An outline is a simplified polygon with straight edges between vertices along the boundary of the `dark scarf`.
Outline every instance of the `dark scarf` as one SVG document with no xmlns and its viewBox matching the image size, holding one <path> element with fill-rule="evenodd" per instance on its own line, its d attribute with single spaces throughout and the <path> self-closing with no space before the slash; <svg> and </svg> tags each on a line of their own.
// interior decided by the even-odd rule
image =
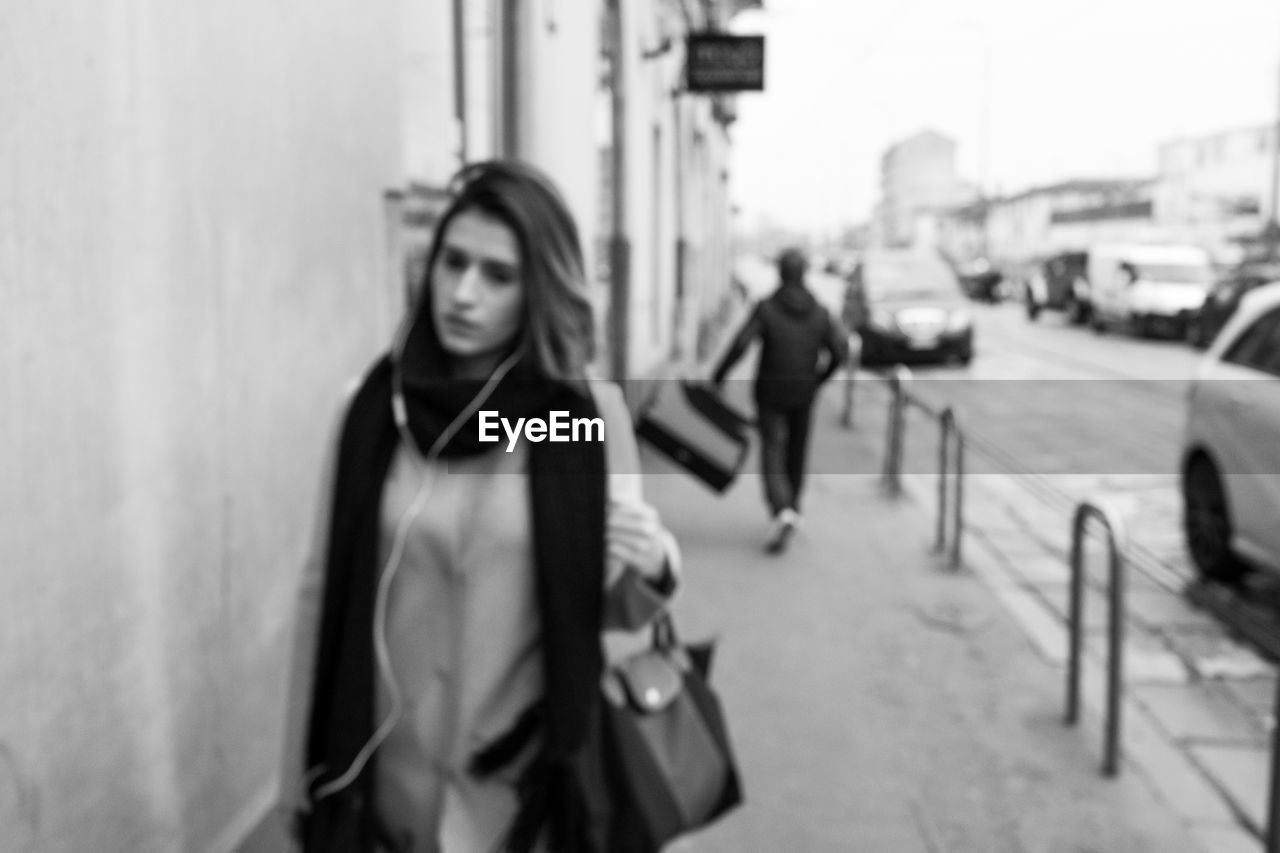
<svg viewBox="0 0 1280 853">
<path fill-rule="evenodd" d="M 528 850 L 540 830 L 547 826 L 558 852 L 584 850 L 582 790 L 573 769 L 595 715 L 603 658 L 601 644 L 605 539 L 606 471 L 603 444 L 541 441 L 530 445 L 529 476 L 537 598 L 541 619 L 541 645 L 545 674 L 545 696 L 508 735 L 478 758 L 477 769 L 488 773 L 509 759 L 536 730 L 543 734 L 543 748 L 521 784 L 521 806 L 507 849 Z M 372 638 L 382 489 L 399 439 L 392 412 L 393 366 L 388 356 L 377 362 L 352 401 L 342 430 L 337 461 L 313 699 L 307 745 L 307 767 L 327 766 L 313 790 L 345 772 L 374 731 L 375 662 Z M 405 345 L 403 385 L 409 428 L 424 454 L 451 421 L 470 403 L 484 382 L 445 380 L 445 360 L 430 321 L 416 323 Z M 375 829 L 372 822 L 374 763 L 372 759 L 350 788 L 319 801 L 306 825 L 306 849 L 357 853 L 372 850 Z M 598 416 L 590 395 L 538 375 L 526 358 L 514 366 L 481 408 L 498 411 L 503 418 L 546 417 L 551 410 L 567 411 L 571 418 Z M 472 416 L 445 446 L 443 457 L 503 451 L 506 442 L 480 444 L 477 416 Z"/>
</svg>

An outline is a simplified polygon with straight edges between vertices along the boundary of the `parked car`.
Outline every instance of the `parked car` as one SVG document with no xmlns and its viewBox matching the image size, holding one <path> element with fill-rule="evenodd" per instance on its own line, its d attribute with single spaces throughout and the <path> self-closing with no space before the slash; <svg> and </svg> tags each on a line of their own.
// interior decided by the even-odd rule
<svg viewBox="0 0 1280 853">
<path fill-rule="evenodd" d="M 1250 292 L 1206 353 L 1190 389 L 1181 470 L 1186 545 L 1198 570 L 1204 578 L 1232 581 L 1254 568 L 1280 573 L 1280 436 L 1280 283 L 1271 283 Z"/>
<path fill-rule="evenodd" d="M 1190 317 L 1187 330 L 1187 341 L 1197 348 L 1207 348 L 1235 311 L 1244 295 L 1258 287 L 1271 282 L 1280 281 L 1280 259 L 1246 260 L 1218 278 L 1200 307 Z"/>
<path fill-rule="evenodd" d="M 1103 244 L 1090 247 L 1087 265 L 1092 307 L 1091 326 L 1100 333 L 1114 324 L 1126 326 L 1139 335 L 1170 334 L 1180 338 L 1184 336 L 1191 316 L 1202 304 L 1214 278 L 1211 258 L 1206 251 L 1192 246 L 1144 244 Z"/>
<path fill-rule="evenodd" d="M 1063 311 L 1073 325 L 1085 324 L 1091 317 L 1090 293 L 1087 272 L 1088 253 L 1081 250 L 1052 255 L 1036 266 L 1029 275 L 1023 296 L 1028 319 L 1034 321 L 1043 310 Z"/>
<path fill-rule="evenodd" d="M 943 361 L 954 359 L 966 364 L 974 357 L 972 316 L 966 306 L 965 294 L 955 272 L 940 256 L 925 251 L 879 249 L 867 251 L 851 274 L 845 295 L 844 318 L 847 327 L 859 333 L 862 339 L 861 362 L 867 365 L 882 365 L 900 362 Z"/>
<path fill-rule="evenodd" d="M 961 265 L 957 271 L 963 291 L 974 301 L 994 303 L 1000 302 L 1002 296 L 1000 287 L 1004 277 L 1001 271 L 991 266 L 990 262 L 984 258 L 978 258 L 966 264 Z"/>
</svg>

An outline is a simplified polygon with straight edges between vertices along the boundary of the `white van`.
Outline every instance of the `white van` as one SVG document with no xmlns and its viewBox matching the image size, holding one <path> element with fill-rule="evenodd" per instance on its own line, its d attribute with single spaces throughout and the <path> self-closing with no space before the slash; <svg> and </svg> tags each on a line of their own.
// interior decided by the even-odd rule
<svg viewBox="0 0 1280 853">
<path fill-rule="evenodd" d="M 1180 337 L 1184 335 L 1190 318 L 1201 306 L 1213 282 L 1214 273 L 1210 255 L 1200 248 L 1182 245 L 1134 244 L 1099 244 L 1089 250 L 1088 277 L 1091 284 L 1092 308 L 1091 326 L 1099 333 L 1111 325 L 1125 325 L 1138 334 L 1164 333 Z"/>
</svg>

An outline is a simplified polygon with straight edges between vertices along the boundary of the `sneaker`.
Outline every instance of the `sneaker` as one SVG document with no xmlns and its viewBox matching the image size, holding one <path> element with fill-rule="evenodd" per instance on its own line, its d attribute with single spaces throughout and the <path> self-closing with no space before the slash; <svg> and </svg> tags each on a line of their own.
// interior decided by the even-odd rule
<svg viewBox="0 0 1280 853">
<path fill-rule="evenodd" d="M 793 510 L 788 508 L 783 510 L 776 515 L 772 523 L 769 537 L 765 545 L 765 552 L 772 554 L 781 554 L 786 548 L 789 540 L 799 520 L 797 513 Z"/>
</svg>

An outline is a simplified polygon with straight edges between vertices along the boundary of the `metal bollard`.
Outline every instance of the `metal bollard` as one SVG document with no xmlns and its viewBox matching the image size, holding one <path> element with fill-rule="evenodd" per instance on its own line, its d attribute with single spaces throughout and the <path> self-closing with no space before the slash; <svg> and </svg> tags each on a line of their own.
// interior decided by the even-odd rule
<svg viewBox="0 0 1280 853">
<path fill-rule="evenodd" d="M 1124 567 L 1127 539 L 1122 518 L 1112 505 L 1100 498 L 1079 503 L 1074 514 L 1072 531 L 1070 596 L 1068 624 L 1069 639 L 1065 724 L 1074 726 L 1079 717 L 1084 584 L 1083 557 L 1083 539 L 1086 520 L 1092 516 L 1102 521 L 1107 531 L 1110 585 L 1109 592 L 1108 665 L 1103 772 L 1104 776 L 1113 777 L 1118 774 L 1123 659 Z"/>
<path fill-rule="evenodd" d="M 952 539 L 949 566 L 953 569 L 959 569 L 961 562 L 963 531 L 964 458 L 965 442 L 953 409 L 947 406 L 939 417 L 940 431 L 938 497 L 938 512 L 935 542 L 935 551 L 940 553 L 946 550 L 946 529 L 948 517 L 948 484 L 954 497 L 950 500 Z M 951 454 L 954 446 L 954 472 L 951 463 Z"/>
<path fill-rule="evenodd" d="M 1265 844 L 1265 853 L 1280 853 L 1280 680 L 1278 680 L 1276 696 L 1274 701 L 1273 714 L 1271 771 L 1269 784 L 1268 811 Z"/>
<path fill-rule="evenodd" d="M 946 526 L 948 502 L 948 484 L 950 473 L 950 451 L 952 434 L 954 423 L 954 414 L 952 408 L 946 407 L 939 418 L 940 430 L 938 484 L 938 508 L 934 551 L 940 553 L 946 549 Z"/>
<path fill-rule="evenodd" d="M 901 492 L 901 484 L 900 480 L 903 445 L 903 435 L 905 428 L 905 412 L 911 373 L 909 369 L 902 365 L 896 365 L 890 373 L 889 382 L 892 393 L 886 445 L 886 455 L 882 480 L 883 484 L 890 495 L 896 498 Z"/>
<path fill-rule="evenodd" d="M 954 499 L 953 538 L 950 565 L 952 569 L 959 569 L 961 565 L 964 533 L 964 497 L 966 445 L 963 432 L 953 414 L 953 432 L 955 440 L 956 461 L 955 466 L 955 484 Z"/>
<path fill-rule="evenodd" d="M 854 403 L 856 376 L 860 365 L 861 347 L 861 336 L 854 332 L 848 336 L 848 357 L 846 361 L 846 375 L 844 385 L 844 404 L 841 419 L 841 425 L 847 429 L 852 429 L 854 425 Z"/>
</svg>

